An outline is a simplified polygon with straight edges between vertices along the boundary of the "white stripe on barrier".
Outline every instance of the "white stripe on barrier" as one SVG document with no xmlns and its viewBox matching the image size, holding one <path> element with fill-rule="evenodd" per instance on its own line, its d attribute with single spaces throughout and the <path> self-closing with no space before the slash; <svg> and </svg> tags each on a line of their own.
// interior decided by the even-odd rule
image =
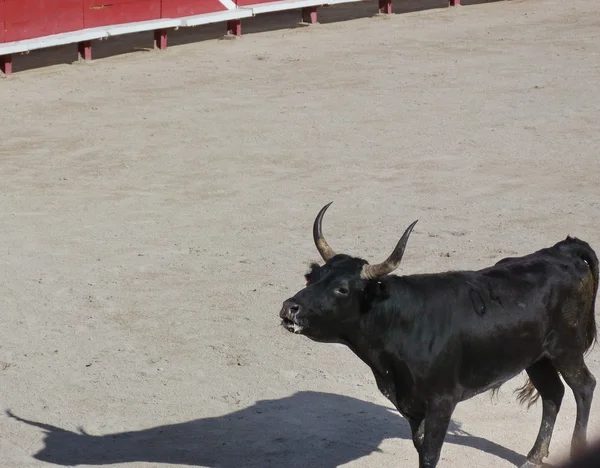
<svg viewBox="0 0 600 468">
<path fill-rule="evenodd" d="M 0 55 L 8 55 L 25 52 L 29 50 L 27 46 L 20 41 L 18 42 L 13 42 L 4 44 L 0 44 Z"/>
<path fill-rule="evenodd" d="M 346 3 L 353 3 L 365 1 L 367 0 L 328 0 L 326 4 L 327 5 L 334 5 Z"/>
<path fill-rule="evenodd" d="M 0 55 L 8 55 L 14 53 L 26 52 L 38 49 L 52 47 L 67 44 L 87 41 L 104 38 L 108 37 L 108 33 L 107 28 L 92 28 L 70 32 L 57 34 L 19 41 L 0 44 Z"/>
<path fill-rule="evenodd" d="M 223 6 L 229 10 L 233 10 L 237 9 L 237 5 L 231 0 L 219 0 L 219 1 Z"/>
<path fill-rule="evenodd" d="M 246 18 L 252 16 L 252 9 L 237 9 L 235 10 L 229 10 L 182 18 L 182 25 L 188 27 L 224 21 Z"/>
<path fill-rule="evenodd" d="M 268 13 L 273 12 L 303 8 L 307 7 L 320 6 L 327 4 L 328 0 L 282 0 L 278 1 L 256 4 L 245 7 L 251 9 L 256 14 Z"/>
<path fill-rule="evenodd" d="M 161 19 L 157 20 L 153 20 L 140 22 L 122 24 L 106 27 L 109 36 L 114 36 L 131 33 L 170 28 L 174 28 L 182 25 L 181 19 Z"/>
</svg>

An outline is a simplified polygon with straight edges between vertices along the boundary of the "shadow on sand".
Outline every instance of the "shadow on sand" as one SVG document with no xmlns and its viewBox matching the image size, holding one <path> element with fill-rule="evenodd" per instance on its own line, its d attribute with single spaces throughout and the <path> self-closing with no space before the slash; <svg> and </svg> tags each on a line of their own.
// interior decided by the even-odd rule
<svg viewBox="0 0 600 468">
<path fill-rule="evenodd" d="M 44 446 L 34 457 L 38 460 L 63 466 L 88 465 L 103 465 L 132 462 L 165 463 L 216 468 L 263 467 L 294 467 L 333 468 L 368 455 L 376 451 L 383 440 L 391 438 L 411 439 L 408 423 L 394 410 L 353 398 L 333 394 L 314 392 L 299 392 L 291 396 L 277 400 L 264 400 L 244 409 L 223 416 L 200 419 L 136 431 L 91 436 L 83 430 L 73 432 L 49 424 L 27 420 L 7 411 L 8 416 L 24 423 L 43 429 L 45 433 Z M 468 446 L 494 455 L 517 465 L 524 461 L 524 457 L 503 446 L 463 432 L 457 424 L 452 423 L 445 442 Z"/>
</svg>

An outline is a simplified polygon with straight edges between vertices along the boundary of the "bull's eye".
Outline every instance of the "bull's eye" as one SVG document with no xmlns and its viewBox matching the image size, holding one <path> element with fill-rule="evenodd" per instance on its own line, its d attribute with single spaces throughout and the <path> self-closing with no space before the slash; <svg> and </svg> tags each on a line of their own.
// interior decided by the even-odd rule
<svg viewBox="0 0 600 468">
<path fill-rule="evenodd" d="M 336 294 L 342 296 L 347 296 L 349 292 L 347 288 L 343 287 L 340 287 L 335 290 L 335 292 Z"/>
</svg>

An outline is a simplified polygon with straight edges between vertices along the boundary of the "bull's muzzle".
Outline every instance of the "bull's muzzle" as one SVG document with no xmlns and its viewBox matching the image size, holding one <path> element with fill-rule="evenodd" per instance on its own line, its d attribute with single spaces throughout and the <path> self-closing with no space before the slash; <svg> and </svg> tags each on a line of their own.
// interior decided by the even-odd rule
<svg viewBox="0 0 600 468">
<path fill-rule="evenodd" d="M 282 320 L 282 326 L 291 332 L 298 333 L 302 331 L 303 327 L 298 321 L 298 317 L 301 311 L 301 306 L 297 302 L 292 299 L 289 299 L 284 302 L 281 310 L 279 315 Z"/>
</svg>

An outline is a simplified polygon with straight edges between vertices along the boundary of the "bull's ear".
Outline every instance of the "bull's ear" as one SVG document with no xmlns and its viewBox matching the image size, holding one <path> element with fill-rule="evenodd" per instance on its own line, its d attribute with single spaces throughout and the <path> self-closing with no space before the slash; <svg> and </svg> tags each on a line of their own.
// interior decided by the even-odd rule
<svg viewBox="0 0 600 468">
<path fill-rule="evenodd" d="M 316 263 L 314 262 L 310 264 L 309 271 L 303 276 L 305 276 L 306 286 L 317 281 L 318 281 L 319 276 L 320 272 L 320 266 Z"/>
</svg>

